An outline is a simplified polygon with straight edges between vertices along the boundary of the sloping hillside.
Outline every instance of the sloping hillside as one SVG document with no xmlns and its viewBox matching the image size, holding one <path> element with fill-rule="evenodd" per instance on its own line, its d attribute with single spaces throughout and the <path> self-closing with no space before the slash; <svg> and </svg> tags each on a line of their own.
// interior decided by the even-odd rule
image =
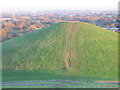
<svg viewBox="0 0 120 90">
<path fill-rule="evenodd" d="M 16 72 L 19 71 L 23 70 L 30 71 L 36 71 L 42 73 L 48 74 L 65 75 L 76 76 L 92 78 L 114 79 L 117 79 L 118 72 L 118 65 L 117 67 L 118 61 L 118 46 L 117 33 L 112 32 L 107 30 L 104 30 L 96 26 L 90 24 L 79 22 L 81 23 L 67 23 L 63 22 L 65 23 L 59 23 L 52 26 L 41 29 L 27 34 L 7 41 L 3 43 L 3 74 L 5 73 L 6 77 L 8 71 L 6 70 L 11 70 Z"/>
</svg>

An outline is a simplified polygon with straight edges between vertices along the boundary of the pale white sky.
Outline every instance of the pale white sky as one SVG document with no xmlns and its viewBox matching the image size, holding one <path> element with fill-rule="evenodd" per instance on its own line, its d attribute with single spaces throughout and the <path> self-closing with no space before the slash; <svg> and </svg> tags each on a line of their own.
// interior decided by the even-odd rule
<svg viewBox="0 0 120 90">
<path fill-rule="evenodd" d="M 15 10 L 20 9 L 21 9 L 21 10 L 25 8 L 27 9 L 34 8 L 38 8 L 42 10 L 50 10 L 55 9 L 53 10 L 62 9 L 70 9 L 85 10 L 117 10 L 118 8 L 118 1 L 120 0 L 6 0 L 8 1 L 4 0 L 1 0 L 0 3 L 0 8 L 17 9 Z"/>
</svg>

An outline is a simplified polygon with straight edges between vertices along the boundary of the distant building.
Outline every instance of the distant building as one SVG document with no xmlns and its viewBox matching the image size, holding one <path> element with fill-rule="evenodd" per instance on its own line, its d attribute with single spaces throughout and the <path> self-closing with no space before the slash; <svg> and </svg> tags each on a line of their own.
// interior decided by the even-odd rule
<svg viewBox="0 0 120 90">
<path fill-rule="evenodd" d="M 117 30 L 113 30 L 113 32 L 117 32 L 120 33 L 120 32 L 117 28 Z"/>
<path fill-rule="evenodd" d="M 15 21 L 17 21 L 16 16 L 15 12 L 14 14 L 13 12 L 12 19 Z"/>
</svg>

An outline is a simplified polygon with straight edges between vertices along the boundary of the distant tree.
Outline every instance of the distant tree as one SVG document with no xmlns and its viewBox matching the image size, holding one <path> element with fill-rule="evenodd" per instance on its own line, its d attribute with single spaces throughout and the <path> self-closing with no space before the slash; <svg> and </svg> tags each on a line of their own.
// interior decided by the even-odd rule
<svg viewBox="0 0 120 90">
<path fill-rule="evenodd" d="M 4 21 L 3 23 L 3 27 L 6 27 L 8 23 L 9 22 Z"/>
<path fill-rule="evenodd" d="M 119 27 L 119 32 L 120 30 L 120 19 L 117 19 L 117 23 L 115 23 L 115 25 L 118 29 Z"/>
<path fill-rule="evenodd" d="M 18 26 L 19 29 L 22 29 L 23 27 L 20 23 Z"/>
<path fill-rule="evenodd" d="M 115 27 L 115 24 L 113 23 L 112 22 L 111 27 Z"/>
<path fill-rule="evenodd" d="M 25 25 L 24 21 L 23 23 L 22 21 L 18 26 L 19 29 L 22 29 Z"/>
<path fill-rule="evenodd" d="M 36 29 L 36 25 L 30 25 L 28 28 L 32 30 Z"/>
</svg>

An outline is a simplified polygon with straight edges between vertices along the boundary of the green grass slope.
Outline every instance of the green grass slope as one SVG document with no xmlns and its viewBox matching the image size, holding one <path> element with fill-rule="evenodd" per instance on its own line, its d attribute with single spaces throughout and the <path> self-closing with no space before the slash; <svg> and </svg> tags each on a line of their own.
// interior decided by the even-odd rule
<svg viewBox="0 0 120 90">
<path fill-rule="evenodd" d="M 3 59 L 3 80 L 8 77 L 11 76 L 15 76 L 11 79 L 8 80 L 10 80 L 14 79 L 17 75 L 25 77 L 25 73 L 32 76 L 32 78 L 34 77 L 32 73 L 33 70 L 34 75 L 38 75 L 45 74 L 41 77 L 45 80 L 44 76 L 48 79 L 45 75 L 50 74 L 66 76 L 71 76 L 70 78 L 73 76 L 86 78 L 90 78 L 107 79 L 117 80 L 118 72 L 118 42 L 117 38 L 118 34 L 107 30 L 104 30 L 99 27 L 90 24 L 79 22 L 81 23 L 67 23 L 63 22 L 65 23 L 59 23 L 52 26 L 41 29 L 27 34 L 7 41 L 2 44 L 3 46 L 3 53 L 2 51 Z M 35 76 L 36 80 L 41 78 L 38 78 Z M 61 78 L 58 76 L 56 76 L 56 78 Z"/>
</svg>

